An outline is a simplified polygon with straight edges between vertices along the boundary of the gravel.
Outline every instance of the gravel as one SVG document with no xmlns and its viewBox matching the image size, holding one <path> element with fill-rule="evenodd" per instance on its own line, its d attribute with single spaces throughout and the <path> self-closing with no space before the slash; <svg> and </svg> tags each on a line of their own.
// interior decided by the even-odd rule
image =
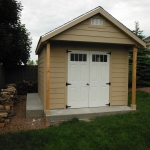
<svg viewBox="0 0 150 150">
<path fill-rule="evenodd" d="M 21 96 L 20 98 L 21 100 L 18 104 L 14 106 L 15 110 L 14 109 L 15 115 L 16 116 L 11 117 L 10 123 L 6 124 L 4 128 L 0 128 L 0 134 L 3 134 L 11 132 L 15 132 L 35 129 L 35 130 L 39 129 L 46 128 L 45 121 L 44 117 L 39 117 L 29 118 L 25 118 L 26 112 L 26 100 L 25 96 Z"/>
</svg>

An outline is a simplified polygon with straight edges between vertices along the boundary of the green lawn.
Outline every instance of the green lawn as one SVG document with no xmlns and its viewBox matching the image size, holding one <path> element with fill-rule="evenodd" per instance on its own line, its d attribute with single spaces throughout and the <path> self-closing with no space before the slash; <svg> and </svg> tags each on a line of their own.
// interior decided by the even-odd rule
<svg viewBox="0 0 150 150">
<path fill-rule="evenodd" d="M 63 123 L 59 126 L 56 127 L 52 126 L 46 129 L 35 131 L 35 130 L 23 132 L 15 133 L 11 133 L 4 135 L 0 135 L 0 150 L 59 150 L 132 150 L 150 150 L 150 94 L 142 91 L 137 91 L 137 111 L 130 113 L 114 115 L 110 116 L 100 117 L 95 118 L 93 121 L 89 122 L 79 121 L 75 118 L 70 121 Z M 129 93 L 129 104 L 131 100 L 131 93 Z"/>
</svg>

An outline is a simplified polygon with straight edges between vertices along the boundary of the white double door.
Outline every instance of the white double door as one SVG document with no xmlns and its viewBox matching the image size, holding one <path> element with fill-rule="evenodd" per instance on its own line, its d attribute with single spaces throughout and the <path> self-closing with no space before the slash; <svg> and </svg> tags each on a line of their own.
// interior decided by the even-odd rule
<svg viewBox="0 0 150 150">
<path fill-rule="evenodd" d="M 105 52 L 93 51 L 77 51 L 69 50 L 72 51 L 68 53 L 68 82 L 66 83 L 71 84 L 67 86 L 68 91 L 67 104 L 71 108 L 92 107 L 107 106 L 105 105 L 109 103 L 109 84 L 108 86 L 109 80 L 109 59 L 110 55 Z"/>
</svg>

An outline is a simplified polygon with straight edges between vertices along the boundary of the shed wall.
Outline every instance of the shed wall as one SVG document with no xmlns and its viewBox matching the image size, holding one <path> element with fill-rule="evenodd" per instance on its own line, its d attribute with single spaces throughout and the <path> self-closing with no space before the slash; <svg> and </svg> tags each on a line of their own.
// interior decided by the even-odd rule
<svg viewBox="0 0 150 150">
<path fill-rule="evenodd" d="M 50 108 L 52 109 L 61 108 L 65 108 L 65 107 L 67 103 L 67 89 L 66 85 L 67 79 L 68 70 L 67 72 L 68 60 L 68 55 L 65 50 L 79 50 L 94 51 L 111 52 L 110 61 L 110 80 L 111 84 L 110 89 L 110 104 L 113 105 L 127 105 L 128 93 L 128 52 L 123 46 L 119 46 L 107 44 L 108 45 L 99 44 L 79 43 L 73 43 L 66 42 L 68 43 L 51 43 L 50 74 Z"/>
<path fill-rule="evenodd" d="M 99 14 L 96 15 L 78 24 L 55 36 L 50 39 L 55 40 L 76 41 L 93 42 L 110 43 L 127 44 L 135 44 L 135 40 L 134 42 L 127 34 L 122 31 L 117 27 L 101 15 Z M 91 25 L 91 18 L 99 18 L 103 20 L 103 26 L 93 25 Z"/>
<path fill-rule="evenodd" d="M 46 107 L 45 104 L 45 87 L 46 89 L 45 84 L 46 80 L 45 82 L 45 75 L 46 77 L 45 72 L 46 71 L 45 68 L 46 70 L 45 64 L 46 66 L 45 62 L 46 64 L 45 59 L 46 61 L 45 57 L 46 59 L 45 52 L 45 47 L 42 52 L 38 55 L 38 91 L 40 99 L 44 108 L 44 111 Z"/>
<path fill-rule="evenodd" d="M 50 107 L 51 109 L 58 108 L 65 108 L 66 92 L 66 88 L 65 84 L 66 80 L 66 53 L 64 47 L 58 46 L 59 45 L 54 46 L 51 43 L 50 66 Z"/>
</svg>

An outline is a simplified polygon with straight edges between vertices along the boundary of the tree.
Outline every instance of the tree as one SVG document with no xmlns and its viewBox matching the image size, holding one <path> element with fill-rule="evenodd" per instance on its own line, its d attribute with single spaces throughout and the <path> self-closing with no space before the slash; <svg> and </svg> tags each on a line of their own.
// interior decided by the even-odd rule
<svg viewBox="0 0 150 150">
<path fill-rule="evenodd" d="M 23 8 L 20 2 L 18 2 L 15 0 L 0 0 L 0 63 L 1 63 L 8 66 L 17 65 L 26 64 L 28 60 L 30 57 L 30 51 L 32 42 L 31 41 L 30 34 L 25 27 L 25 25 L 20 23 L 22 22 L 20 20 L 21 14 L 22 8 Z"/>
<path fill-rule="evenodd" d="M 147 55 L 150 55 L 150 51 L 146 48 L 142 47 L 144 48 L 138 48 L 137 55 L 137 87 L 139 87 L 150 86 L 150 57 Z M 131 49 L 129 52 L 130 59 L 129 57 L 129 86 L 131 86 L 132 82 L 132 60 L 133 56 L 132 51 Z M 135 30 L 133 30 L 133 33 L 139 37 L 139 38 L 143 40 L 145 36 L 143 34 L 143 30 L 140 30 L 139 25 L 139 23 L 137 22 L 135 22 Z"/>
<path fill-rule="evenodd" d="M 38 60 L 36 60 L 36 65 L 38 65 Z"/>
<path fill-rule="evenodd" d="M 32 60 L 28 60 L 27 65 L 35 65 L 35 62 Z"/>
<path fill-rule="evenodd" d="M 137 20 L 135 23 L 135 30 L 131 31 L 141 39 L 144 40 L 145 36 L 144 34 L 143 36 L 143 30 L 140 30 L 139 26 L 139 22 Z"/>
</svg>

